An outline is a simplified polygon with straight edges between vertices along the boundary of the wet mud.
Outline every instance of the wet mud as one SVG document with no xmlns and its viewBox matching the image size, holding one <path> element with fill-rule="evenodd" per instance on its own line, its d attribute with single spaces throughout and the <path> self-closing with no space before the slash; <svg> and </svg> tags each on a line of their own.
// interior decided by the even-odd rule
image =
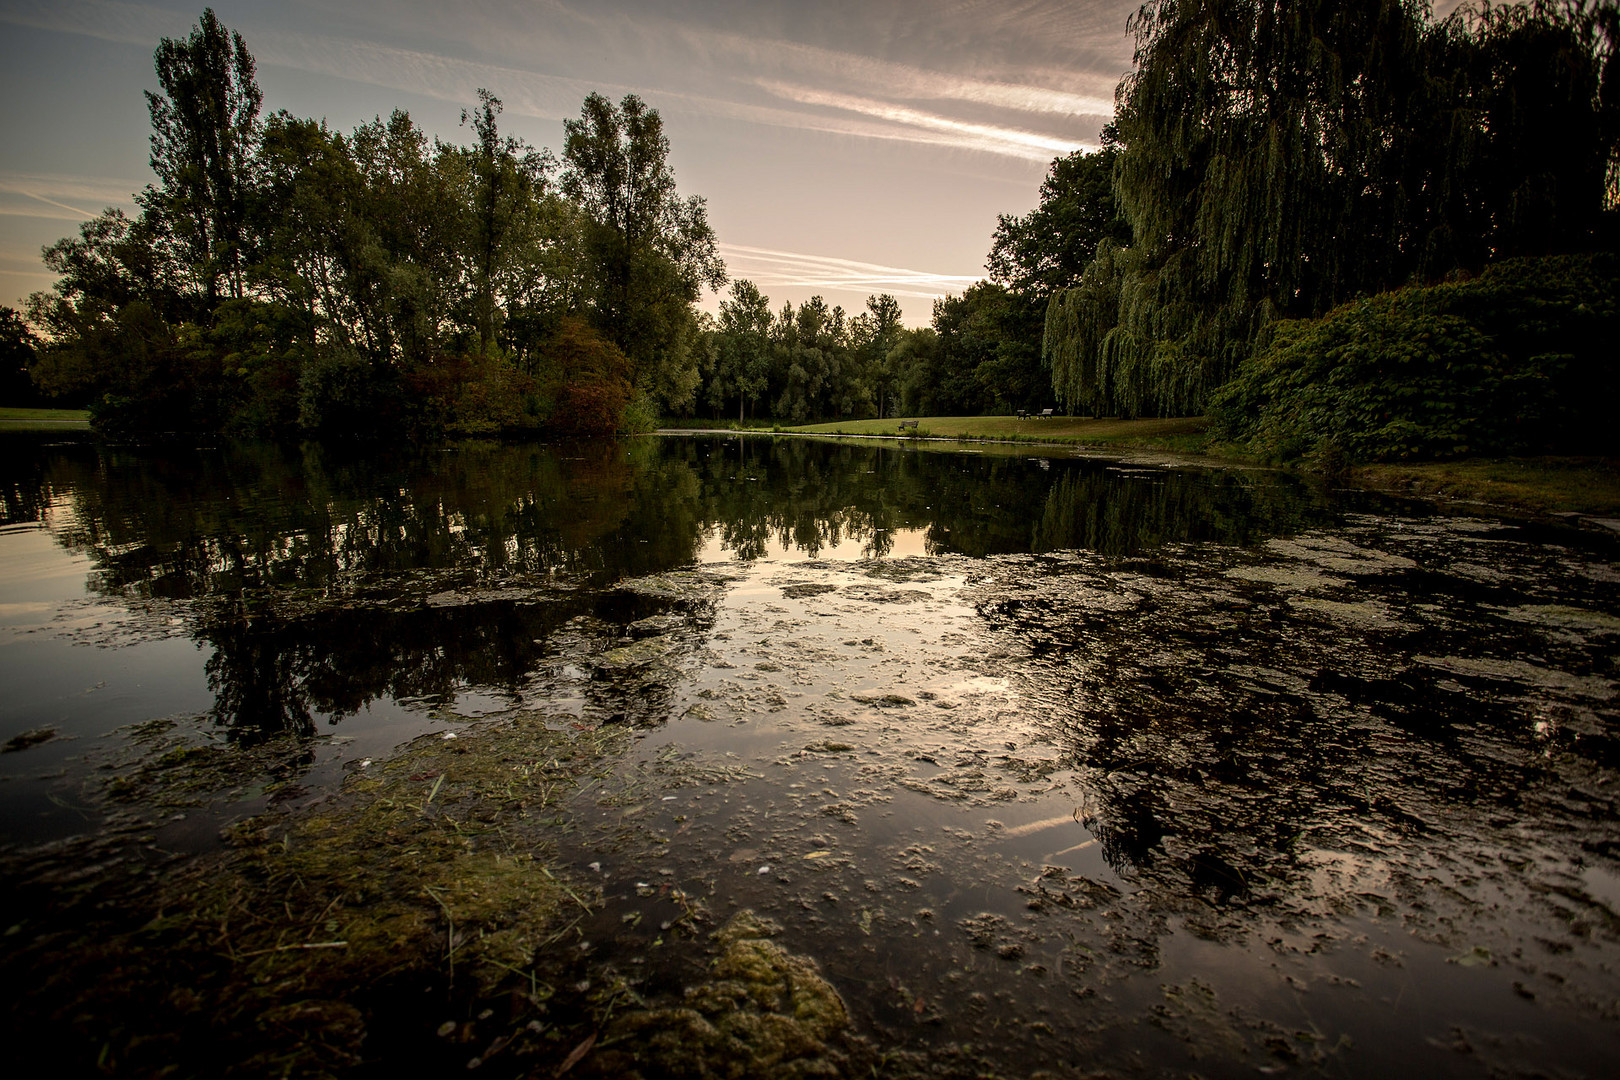
<svg viewBox="0 0 1620 1080">
<path fill-rule="evenodd" d="M 226 1059 L 256 1071 L 367 1073 L 418 1061 L 520 1076 L 1607 1075 L 1620 1052 L 1620 823 L 1615 812 L 1620 679 L 1620 552 L 1606 534 L 1567 526 L 1439 515 L 1415 505 L 1345 503 L 1223 475 L 1026 462 L 927 466 L 846 449 L 783 463 L 684 439 L 644 466 L 688 496 L 657 504 L 665 529 L 692 523 L 688 553 L 649 567 L 613 554 L 522 562 L 523 533 L 505 543 L 507 566 L 359 570 L 318 590 L 288 585 L 184 599 L 174 617 L 213 652 L 215 708 L 103 736 L 18 732 L 9 761 L 72 747 L 57 788 L 84 809 L 80 831 L 8 847 L 8 982 L 39 987 L 24 1015 L 87 1070 L 203 1073 Z M 399 748 L 359 757 L 341 734 L 368 700 L 391 702 L 423 727 Z M 614 516 L 593 541 L 645 548 L 624 522 L 646 508 Z M 825 503 L 783 501 L 819 468 Z M 127 611 L 150 602 L 132 571 L 115 592 Z M 173 840 L 178 812 L 202 822 L 190 847 Z M 956 488 L 958 505 L 937 515 L 923 499 Z"/>
</svg>

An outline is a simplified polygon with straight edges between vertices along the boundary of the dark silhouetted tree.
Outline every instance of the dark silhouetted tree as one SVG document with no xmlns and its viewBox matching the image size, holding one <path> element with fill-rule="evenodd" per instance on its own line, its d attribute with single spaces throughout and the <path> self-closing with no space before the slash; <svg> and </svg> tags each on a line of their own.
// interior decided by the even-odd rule
<svg viewBox="0 0 1620 1080">
<path fill-rule="evenodd" d="M 154 55 L 161 94 L 146 93 L 152 124 L 150 164 L 160 184 L 146 189 L 139 199 L 145 208 L 161 217 L 169 236 L 186 257 L 209 312 L 222 295 L 239 298 L 245 294 L 245 224 L 262 97 L 255 80 L 255 63 L 239 34 L 225 30 L 211 9 L 206 9 L 189 39 L 162 39 Z"/>
</svg>

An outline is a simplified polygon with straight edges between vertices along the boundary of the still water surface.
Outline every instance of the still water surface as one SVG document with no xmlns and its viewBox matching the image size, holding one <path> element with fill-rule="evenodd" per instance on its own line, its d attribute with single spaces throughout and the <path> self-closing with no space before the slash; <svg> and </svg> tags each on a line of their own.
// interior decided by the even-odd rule
<svg viewBox="0 0 1620 1080">
<path fill-rule="evenodd" d="M 646 964 L 672 887 L 725 912 L 749 907 L 783 923 L 783 944 L 818 961 L 866 1035 L 922 1054 L 965 1045 L 1001 1071 L 1197 1069 L 1207 1074 L 1608 1074 L 1620 1056 L 1620 823 L 1616 817 L 1620 544 L 1600 528 L 1466 517 L 1365 495 L 1323 492 L 1276 474 L 788 439 L 674 437 L 580 447 L 476 447 L 384 458 L 249 448 L 145 453 L 23 439 L 6 444 L 0 590 L 0 801 L 5 845 L 14 856 L 124 820 L 105 792 L 154 726 L 243 755 L 274 745 L 274 768 L 247 771 L 142 825 L 151 849 L 206 852 L 234 819 L 317 804 L 346 777 L 423 733 L 466 735 L 519 711 L 637 733 L 612 775 L 578 799 L 564 854 L 606 900 L 584 931 L 602 963 Z"/>
</svg>

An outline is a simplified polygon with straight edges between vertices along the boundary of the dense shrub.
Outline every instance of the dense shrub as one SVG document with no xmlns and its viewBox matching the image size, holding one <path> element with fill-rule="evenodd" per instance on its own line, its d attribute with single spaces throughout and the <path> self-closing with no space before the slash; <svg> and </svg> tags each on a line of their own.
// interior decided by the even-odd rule
<svg viewBox="0 0 1620 1080">
<path fill-rule="evenodd" d="M 202 350 L 219 358 L 224 410 L 219 420 L 225 430 L 235 435 L 260 436 L 290 429 L 297 423 L 300 410 L 300 385 L 305 361 L 312 350 L 308 344 L 310 321 L 308 313 L 284 304 L 239 299 L 225 301 L 216 308 L 211 325 L 201 335 Z"/>
<path fill-rule="evenodd" d="M 397 413 L 397 385 L 392 371 L 382 367 L 354 349 L 333 346 L 324 350 L 305 364 L 300 375 L 298 424 L 306 433 L 331 438 L 375 437 L 387 431 L 391 417 Z"/>
<path fill-rule="evenodd" d="M 543 361 L 547 374 L 543 381 L 549 391 L 549 408 L 544 427 L 552 433 L 569 436 L 608 435 L 624 430 L 626 411 L 632 400 L 631 363 L 622 351 L 578 319 L 565 317 L 543 350 Z"/>
<path fill-rule="evenodd" d="M 1377 294 L 1336 308 L 1320 319 L 1281 322 L 1270 345 L 1243 363 L 1234 378 L 1216 393 L 1212 410 L 1216 433 L 1273 459 L 1294 459 L 1333 443 L 1352 460 L 1367 461 L 1549 451 L 1612 452 L 1615 448 L 1613 409 L 1618 389 L 1615 337 L 1620 333 L 1620 260 L 1611 255 L 1511 260 L 1492 266 L 1476 279 Z"/>
<path fill-rule="evenodd" d="M 540 428 L 543 418 L 537 382 L 532 376 L 518 370 L 503 355 L 473 355 L 461 356 L 455 366 L 457 377 L 445 425 L 447 433 L 458 436 L 487 436 L 533 434 Z"/>
<path fill-rule="evenodd" d="M 47 400 L 35 385 L 29 374 L 29 368 L 35 363 L 38 340 L 19 312 L 9 306 L 0 306 L 0 405 L 23 407 L 41 405 Z"/>
</svg>

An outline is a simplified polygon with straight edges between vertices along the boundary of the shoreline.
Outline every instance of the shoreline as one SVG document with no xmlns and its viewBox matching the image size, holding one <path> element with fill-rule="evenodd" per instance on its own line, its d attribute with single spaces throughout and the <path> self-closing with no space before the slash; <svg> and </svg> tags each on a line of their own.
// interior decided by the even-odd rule
<svg viewBox="0 0 1620 1080">
<path fill-rule="evenodd" d="M 919 418 L 918 432 L 902 435 L 891 428 L 900 418 L 778 428 L 658 428 L 656 435 L 778 435 L 894 441 L 939 450 L 997 448 L 998 452 L 1024 452 L 1039 447 L 1066 452 L 1144 460 L 1143 454 L 1158 458 L 1160 463 L 1226 468 L 1275 469 L 1326 483 L 1323 473 L 1303 463 L 1267 463 L 1210 442 L 1203 418 L 1176 420 L 1106 420 L 1063 418 L 972 417 L 968 418 Z M 1578 517 L 1620 533 L 1620 460 L 1595 456 L 1542 455 L 1505 458 L 1473 458 L 1448 461 L 1354 465 L 1334 484 L 1451 504 L 1465 504 L 1496 512 L 1563 518 Z M 1018 431 L 997 434 L 997 428 L 1049 423 L 1058 429 L 1034 438 Z"/>
</svg>

